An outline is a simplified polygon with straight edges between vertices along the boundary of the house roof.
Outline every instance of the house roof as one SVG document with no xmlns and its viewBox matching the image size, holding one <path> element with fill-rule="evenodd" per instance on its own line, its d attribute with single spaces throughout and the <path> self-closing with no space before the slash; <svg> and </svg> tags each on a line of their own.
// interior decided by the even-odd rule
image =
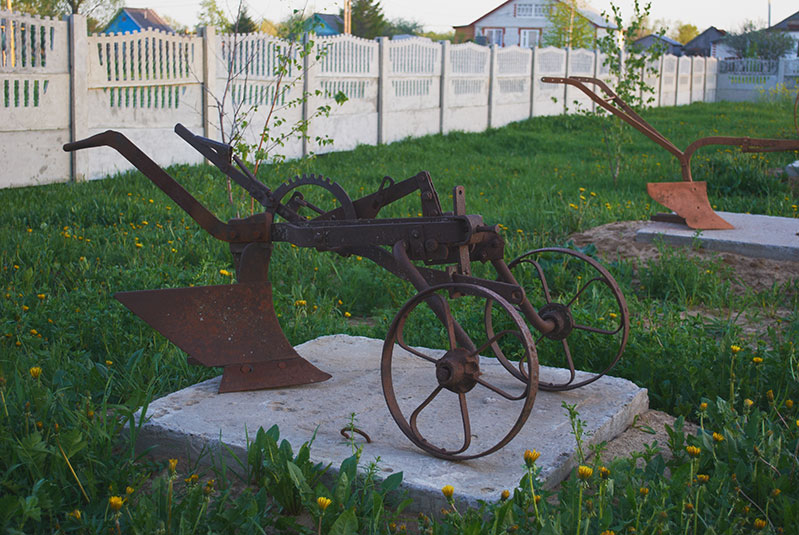
<svg viewBox="0 0 799 535">
<path fill-rule="evenodd" d="M 118 12 L 117 17 L 122 13 L 124 13 L 129 16 L 131 20 L 143 29 L 151 29 L 174 33 L 174 31 L 165 20 L 158 15 L 154 10 L 147 8 L 136 8 L 124 7 Z"/>
<path fill-rule="evenodd" d="M 655 34 L 649 34 L 645 36 L 635 40 L 634 43 L 638 43 L 646 39 L 652 38 L 660 40 L 670 45 L 682 47 L 684 45 L 677 41 L 666 36 L 659 35 Z"/>
<path fill-rule="evenodd" d="M 707 50 L 709 51 L 711 44 L 725 37 L 727 32 L 712 26 L 702 32 L 684 45 L 684 49 L 686 52 Z"/>
<path fill-rule="evenodd" d="M 330 27 L 338 31 L 342 30 L 344 23 L 341 17 L 337 15 L 332 14 L 320 13 L 314 13 L 313 16 L 318 18 L 322 20 L 326 24 Z"/>
<path fill-rule="evenodd" d="M 796 31 L 799 31 L 799 10 L 785 19 L 767 29 L 769 30 Z"/>
<path fill-rule="evenodd" d="M 597 27 L 602 28 L 615 29 L 615 26 L 603 18 L 597 10 L 589 6 L 579 7 L 577 11 L 592 24 Z M 484 18 L 500 9 L 515 0 L 506 0 L 495 8 L 476 19 L 469 24 L 457 26 L 452 26 L 455 28 L 465 28 L 475 24 Z M 559 2 L 562 0 L 554 0 L 553 1 Z"/>
</svg>

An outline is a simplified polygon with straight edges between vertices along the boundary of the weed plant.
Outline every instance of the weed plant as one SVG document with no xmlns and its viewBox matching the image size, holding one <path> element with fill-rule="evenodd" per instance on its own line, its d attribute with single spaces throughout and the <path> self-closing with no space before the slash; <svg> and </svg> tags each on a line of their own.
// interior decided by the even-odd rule
<svg viewBox="0 0 799 535">
<path fill-rule="evenodd" d="M 134 412 L 154 398 L 215 375 L 215 370 L 187 366 L 185 355 L 111 298 L 116 291 L 231 283 L 234 270 L 225 246 L 211 238 L 140 174 L 127 173 L 100 181 L 0 191 L 0 283 L 0 529 L 10 533 L 262 533 L 266 532 L 387 533 L 403 531 L 401 474 L 379 482 L 374 465 L 362 463 L 358 454 L 342 462 L 340 475 L 332 480 L 313 461 L 313 443 L 293 448 L 279 439 L 278 429 L 256 430 L 246 458 L 238 460 L 242 481 L 220 460 L 205 474 L 189 465 L 145 460 L 132 448 L 142 420 Z M 621 285 L 631 310 L 632 332 L 627 351 L 613 372 L 648 388 L 652 407 L 701 424 L 698 436 L 685 435 L 679 418 L 668 444 L 653 444 L 631 460 L 605 461 L 600 453 L 581 462 L 555 498 L 542 491 L 535 463 L 519 458 L 519 486 L 474 510 L 456 507 L 457 489 L 445 488 L 451 503 L 444 516 L 418 518 L 424 533 L 790 533 L 799 523 L 799 415 L 797 282 L 760 293 L 730 292 L 730 275 L 718 261 L 697 261 L 664 245 L 660 260 L 638 267 L 617 259 L 609 268 Z M 374 192 L 385 174 L 398 180 L 429 169 L 446 209 L 455 185 L 465 185 L 469 213 L 481 213 L 488 224 L 502 223 L 509 260 L 533 248 L 566 244 L 569 233 L 616 221 L 645 218 L 660 209 L 645 196 L 645 182 L 678 180 L 677 161 L 641 135 L 623 149 L 627 165 L 615 185 L 608 176 L 600 140 L 602 127 L 592 118 L 568 116 L 532 119 L 478 134 L 454 133 L 319 156 L 312 170 L 335 179 L 354 197 Z M 276 309 L 283 328 L 292 344 L 336 332 L 383 338 L 396 311 L 415 292 L 406 284 L 359 257 L 342 258 L 277 243 L 271 266 Z M 697 153 L 695 176 L 710 182 L 710 200 L 718 209 L 797 217 L 797 198 L 778 178 L 763 178 L 763 172 L 797 159 L 797 154 L 738 155 L 713 146 Z M 769 103 L 701 104 L 648 111 L 645 117 L 680 147 L 705 134 L 791 137 L 790 113 Z M 249 198 L 229 204 L 222 175 L 207 166 L 170 167 L 170 173 L 222 219 L 249 213 Z M 751 334 L 735 321 L 737 314 L 755 309 L 766 315 L 781 311 L 779 327 Z M 382 216 L 417 216 L 419 199 L 411 198 L 386 208 Z M 271 188 L 287 178 L 264 166 L 259 175 Z M 685 314 L 689 306 L 713 312 L 715 320 Z M 294 162 L 295 172 L 311 171 L 307 162 Z M 605 313 L 598 298 L 587 313 Z M 552 357 L 540 347 L 542 363 Z M 491 273 L 476 265 L 478 276 Z M 590 343 L 580 353 L 592 355 Z"/>
</svg>

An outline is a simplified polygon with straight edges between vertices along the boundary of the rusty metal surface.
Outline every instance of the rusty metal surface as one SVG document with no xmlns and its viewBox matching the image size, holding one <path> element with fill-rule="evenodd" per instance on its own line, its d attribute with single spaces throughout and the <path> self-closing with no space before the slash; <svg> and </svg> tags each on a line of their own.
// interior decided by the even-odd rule
<svg viewBox="0 0 799 535">
<path fill-rule="evenodd" d="M 638 114 L 626 103 L 606 84 L 598 78 L 573 76 L 571 77 L 542 77 L 542 82 L 567 84 L 579 89 L 601 107 L 633 127 L 676 157 L 679 163 L 683 182 L 659 183 L 647 183 L 647 191 L 654 200 L 674 211 L 691 228 L 702 230 L 733 229 L 732 225 L 716 214 L 709 202 L 705 183 L 694 182 L 691 172 L 691 158 L 697 149 L 710 145 L 739 146 L 743 152 L 768 152 L 790 150 L 799 150 L 799 140 L 775 139 L 765 139 L 745 137 L 715 136 L 701 138 L 692 142 L 683 152 Z M 597 86 L 608 98 L 603 98 L 585 85 L 590 84 Z M 799 104 L 799 93 L 795 105 L 795 124 L 796 122 L 796 108 Z"/>
<path fill-rule="evenodd" d="M 65 146 L 65 151 L 105 145 L 116 149 L 193 218 L 207 233 L 229 244 L 236 271 L 236 284 L 217 286 L 121 292 L 114 297 L 186 353 L 191 364 L 224 368 L 219 392 L 275 388 L 323 381 L 331 377 L 298 355 L 284 335 L 274 310 L 269 271 L 274 243 L 284 242 L 346 256 L 360 255 L 412 285 L 418 293 L 405 304 L 394 319 L 385 343 L 381 363 L 382 386 L 388 407 L 399 428 L 414 444 L 433 455 L 454 460 L 471 459 L 497 451 L 515 437 L 529 416 L 539 387 L 537 342 L 555 339 L 565 350 L 565 363 L 573 373 L 575 368 L 569 344 L 576 333 L 598 330 L 578 322 L 573 310 L 585 288 L 566 304 L 552 298 L 543 274 L 545 300 L 535 305 L 512 271 L 522 265 L 537 265 L 529 256 L 542 251 L 555 251 L 598 272 L 584 287 L 596 283 L 609 287 L 622 319 L 619 328 L 609 334 L 623 339 L 611 363 L 596 370 L 592 379 L 581 383 L 540 384 L 548 390 L 566 390 L 587 384 L 608 371 L 618 361 L 626 343 L 629 321 L 623 296 L 609 273 L 592 259 L 574 251 L 555 249 L 532 251 L 506 266 L 499 225 L 486 225 L 480 215 L 468 214 L 464 187 L 454 188 L 452 212 L 444 212 L 430 175 L 425 171 L 399 182 L 384 176 L 375 192 L 353 200 L 339 184 L 317 174 L 297 177 L 272 190 L 258 180 L 234 154 L 230 146 L 197 136 L 178 124 L 174 130 L 264 207 L 264 212 L 223 223 L 120 133 L 110 131 Z M 403 411 L 396 392 L 393 359 L 404 353 L 403 349 L 429 365 L 430 377 L 437 385 L 426 399 L 414 400 L 411 411 Z M 481 407 L 467 398 L 480 390 L 511 402 L 513 415 L 507 433 L 479 444 L 472 440 L 474 415 Z M 462 442 L 455 447 L 446 446 L 448 437 L 431 436 L 419 422 L 430 414 L 437 397 L 455 395 Z M 423 354 L 405 342 L 405 327 L 408 317 L 415 313 L 430 314 L 429 318 L 446 337 L 446 351 L 439 357 Z M 421 217 L 377 219 L 378 212 L 390 204 L 415 193 L 421 204 Z M 318 187 L 336 200 L 336 207 L 328 211 L 312 203 L 302 191 Z M 494 357 L 502 374 L 497 383 L 483 373 L 480 356 Z M 472 276 L 474 262 L 491 263 L 497 273 L 496 281 Z M 477 302 L 475 321 L 461 317 L 466 302 Z M 505 379 L 521 390 L 513 394 L 505 388 Z"/>
</svg>

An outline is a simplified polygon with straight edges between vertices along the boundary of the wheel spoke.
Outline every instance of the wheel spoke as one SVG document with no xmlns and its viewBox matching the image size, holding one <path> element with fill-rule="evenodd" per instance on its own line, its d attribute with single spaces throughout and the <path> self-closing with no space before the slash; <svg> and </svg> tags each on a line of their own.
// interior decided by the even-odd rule
<svg viewBox="0 0 799 535">
<path fill-rule="evenodd" d="M 543 291 L 545 298 L 546 303 L 551 303 L 552 300 L 548 284 L 543 269 L 537 261 L 533 260 L 524 259 L 519 262 L 530 263 L 535 269 L 541 282 Z"/>
<path fill-rule="evenodd" d="M 512 401 L 517 401 L 522 399 L 526 397 L 527 391 L 526 387 L 523 393 L 517 396 L 508 393 L 502 389 L 496 386 L 481 378 L 477 378 L 476 382 L 481 385 L 496 393 L 505 398 Z"/>
<path fill-rule="evenodd" d="M 403 339 L 401 332 L 396 339 L 399 346 L 403 349 L 416 356 L 435 364 L 438 359 L 424 354 L 406 344 Z"/>
<path fill-rule="evenodd" d="M 597 281 L 601 281 L 604 279 L 596 277 L 587 282 L 575 295 L 565 306 L 570 307 L 579 297 L 593 282 Z"/>
<path fill-rule="evenodd" d="M 461 449 L 450 453 L 457 454 L 467 450 L 471 443 L 471 432 L 469 415 L 466 400 L 466 396 L 463 392 L 459 394 L 460 409 L 462 417 L 464 436 L 464 443 Z"/>
<path fill-rule="evenodd" d="M 584 325 L 579 324 L 575 324 L 574 329 L 587 331 L 605 335 L 614 335 L 618 333 L 622 329 L 623 325 L 621 323 L 618 328 L 612 331 Z"/>
<path fill-rule="evenodd" d="M 477 356 L 490 346 L 493 349 L 497 341 L 507 335 L 514 335 L 523 344 L 523 339 L 518 331 L 510 330 L 503 330 L 492 337 L 479 348 L 472 352 L 468 357 Z M 522 375 L 517 375 L 515 370 L 501 350 L 494 350 L 495 356 L 512 375 L 525 383 L 528 380 Z"/>
<path fill-rule="evenodd" d="M 417 427 L 416 421 L 419 414 L 425 407 L 431 403 L 434 398 L 442 391 L 443 387 L 439 385 L 434 390 L 413 412 L 410 417 L 409 423 L 413 431 L 418 438 L 427 442 L 422 436 Z"/>
</svg>

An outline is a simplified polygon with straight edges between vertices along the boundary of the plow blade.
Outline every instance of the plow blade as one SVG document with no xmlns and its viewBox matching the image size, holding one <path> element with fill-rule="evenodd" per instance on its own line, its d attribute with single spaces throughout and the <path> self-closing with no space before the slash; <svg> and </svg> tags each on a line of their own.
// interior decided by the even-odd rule
<svg viewBox="0 0 799 535">
<path fill-rule="evenodd" d="M 290 386 L 324 381 L 332 377 L 317 368 L 298 354 L 282 332 L 273 307 L 271 283 L 259 282 L 215 286 L 121 292 L 114 295 L 121 303 L 189 355 L 189 363 L 207 366 L 223 366 L 224 371 L 219 393 Z"/>
<path fill-rule="evenodd" d="M 734 226 L 716 214 L 709 202 L 707 195 L 706 181 L 685 181 L 683 182 L 661 183 L 647 183 L 647 191 L 651 198 L 670 209 L 685 220 L 687 226 L 699 230 L 718 230 L 733 229 Z"/>
</svg>

